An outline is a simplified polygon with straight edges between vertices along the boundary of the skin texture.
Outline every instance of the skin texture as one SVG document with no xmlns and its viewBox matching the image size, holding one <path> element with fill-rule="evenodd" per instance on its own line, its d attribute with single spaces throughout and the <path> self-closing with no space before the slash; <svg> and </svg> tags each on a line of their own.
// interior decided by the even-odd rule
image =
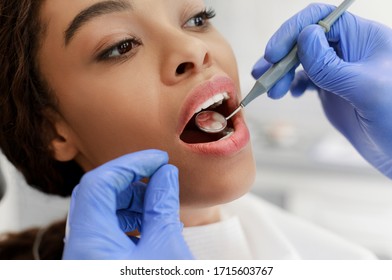
<svg viewBox="0 0 392 280">
<path fill-rule="evenodd" d="M 206 9 L 202 0 L 144 0 L 122 1 L 133 8 L 103 14 L 89 19 L 78 28 L 69 41 L 65 43 L 64 32 L 78 13 L 101 1 L 91 0 L 47 0 L 41 10 L 41 21 L 46 27 L 44 37 L 38 55 L 38 61 L 40 72 L 53 91 L 58 101 L 59 111 L 54 120 L 58 136 L 51 144 L 57 160 L 66 161 L 75 159 L 86 172 L 122 155 L 151 148 L 168 151 L 170 162 L 179 168 L 181 216 L 184 225 L 189 226 L 211 223 L 219 219 L 219 205 L 236 199 L 248 191 L 254 179 L 255 170 L 251 147 L 249 142 L 235 150 L 223 155 L 211 153 L 197 153 L 180 140 L 178 130 L 181 110 L 186 99 L 195 87 L 217 77 L 228 78 L 234 85 L 236 96 L 240 100 L 239 83 L 236 61 L 229 45 L 207 20 L 202 26 L 195 26 L 193 17 Z M 104 50 L 124 40 L 135 38 L 139 41 L 133 49 L 118 57 L 103 61 L 96 59 Z"/>
</svg>

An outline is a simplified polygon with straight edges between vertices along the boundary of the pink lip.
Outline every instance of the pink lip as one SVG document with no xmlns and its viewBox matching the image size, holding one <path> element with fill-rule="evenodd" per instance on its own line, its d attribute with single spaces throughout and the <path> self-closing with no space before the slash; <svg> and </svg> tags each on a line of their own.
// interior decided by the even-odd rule
<svg viewBox="0 0 392 280">
<path fill-rule="evenodd" d="M 217 76 L 196 86 L 189 94 L 185 101 L 180 114 L 179 125 L 177 131 L 178 137 L 182 132 L 186 125 L 193 116 L 196 109 L 207 100 L 218 93 L 227 92 L 231 98 L 227 100 L 229 108 L 233 110 L 237 108 L 239 103 L 234 82 L 230 78 L 223 76 Z M 250 139 L 249 131 L 244 121 L 242 111 L 232 118 L 235 132 L 229 137 L 223 140 L 208 143 L 196 144 L 188 144 L 182 141 L 180 142 L 188 148 L 197 153 L 221 156 L 233 154 L 240 151 L 249 143 Z"/>
</svg>

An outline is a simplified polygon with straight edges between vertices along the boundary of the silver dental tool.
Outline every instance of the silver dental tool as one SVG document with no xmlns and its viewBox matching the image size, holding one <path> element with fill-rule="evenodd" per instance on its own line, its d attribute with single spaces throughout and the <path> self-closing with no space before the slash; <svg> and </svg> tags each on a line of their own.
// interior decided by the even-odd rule
<svg viewBox="0 0 392 280">
<path fill-rule="evenodd" d="M 300 62 L 297 55 L 298 48 L 296 44 L 288 55 L 274 65 L 257 80 L 254 86 L 245 98 L 241 102 L 238 108 L 231 114 L 227 117 L 225 117 L 218 113 L 213 111 L 203 111 L 198 114 L 195 119 L 195 122 L 198 128 L 203 131 L 209 133 L 218 133 L 223 131 L 227 125 L 227 121 L 231 118 L 252 101 L 259 96 L 267 92 L 284 76 L 296 65 Z M 324 19 L 317 23 L 324 28 L 326 33 L 329 32 L 331 27 L 340 16 L 352 5 L 355 0 L 345 0 L 330 14 Z"/>
</svg>

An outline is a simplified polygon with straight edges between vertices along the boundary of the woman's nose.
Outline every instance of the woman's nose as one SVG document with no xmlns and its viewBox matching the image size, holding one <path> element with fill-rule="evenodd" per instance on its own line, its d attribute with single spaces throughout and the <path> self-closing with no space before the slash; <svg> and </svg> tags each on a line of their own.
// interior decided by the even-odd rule
<svg viewBox="0 0 392 280">
<path fill-rule="evenodd" d="M 202 39 L 182 32 L 177 32 L 177 34 L 172 34 L 173 37 L 169 39 L 165 46 L 162 54 L 161 75 L 163 82 L 168 85 L 177 83 L 190 76 L 203 71 L 211 66 L 212 57 L 207 45 Z"/>
</svg>

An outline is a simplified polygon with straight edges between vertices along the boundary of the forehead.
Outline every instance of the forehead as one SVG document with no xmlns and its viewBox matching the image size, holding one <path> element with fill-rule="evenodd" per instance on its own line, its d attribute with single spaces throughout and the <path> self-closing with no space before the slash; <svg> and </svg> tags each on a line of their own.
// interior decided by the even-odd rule
<svg viewBox="0 0 392 280">
<path fill-rule="evenodd" d="M 80 24 L 73 25 L 77 20 L 77 23 L 82 23 L 91 19 L 92 18 L 98 18 L 102 15 L 130 10 L 141 12 L 143 12 L 147 15 L 151 15 L 152 18 L 165 10 L 170 12 L 175 10 L 204 6 L 204 0 L 116 0 L 70 0 L 66 1 L 62 0 L 45 0 L 42 6 L 40 13 L 41 20 L 49 33 L 53 36 L 53 30 L 57 36 L 57 37 L 64 36 L 67 29 L 70 29 L 76 32 Z"/>
<path fill-rule="evenodd" d="M 118 10 L 127 8 L 131 10 L 134 6 L 136 10 L 141 11 L 146 10 L 150 12 L 162 10 L 163 7 L 174 10 L 179 7 L 196 6 L 204 5 L 204 0 L 69 0 L 65 1 L 61 0 L 44 0 L 41 9 L 41 16 L 43 20 L 47 21 L 55 19 L 57 21 L 63 21 L 67 19 L 69 20 L 82 11 L 94 6 L 99 6 L 104 7 L 105 12 L 116 12 L 116 8 Z"/>
</svg>

